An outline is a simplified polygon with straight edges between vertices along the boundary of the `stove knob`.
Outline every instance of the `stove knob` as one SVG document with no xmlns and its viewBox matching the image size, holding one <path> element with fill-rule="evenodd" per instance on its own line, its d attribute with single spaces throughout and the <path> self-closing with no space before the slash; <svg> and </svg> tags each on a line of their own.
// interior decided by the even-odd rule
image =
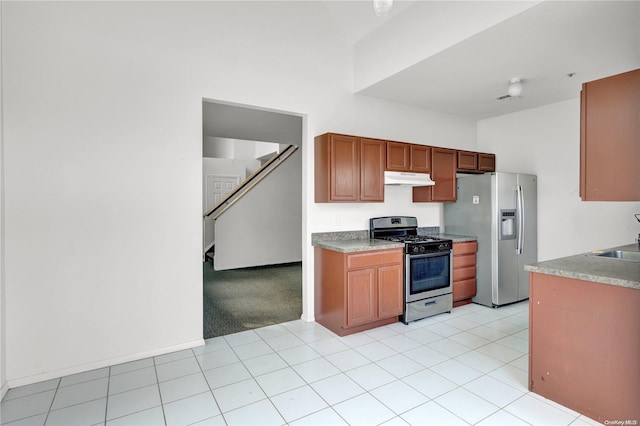
<svg viewBox="0 0 640 426">
<path fill-rule="evenodd" d="M 442 250 L 447 248 L 447 244 L 445 243 L 441 243 L 443 244 L 440 244 L 438 248 L 441 250 Z"/>
<path fill-rule="evenodd" d="M 425 247 L 424 246 L 420 246 L 420 252 L 425 252 Z"/>
</svg>

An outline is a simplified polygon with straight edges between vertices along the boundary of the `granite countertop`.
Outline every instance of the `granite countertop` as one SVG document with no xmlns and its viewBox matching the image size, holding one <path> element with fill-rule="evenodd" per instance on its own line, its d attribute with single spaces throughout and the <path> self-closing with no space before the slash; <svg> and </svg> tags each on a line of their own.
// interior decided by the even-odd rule
<svg viewBox="0 0 640 426">
<path fill-rule="evenodd" d="M 342 231 L 344 232 L 324 233 L 320 233 L 312 234 L 312 246 L 345 253 L 398 248 L 404 248 L 403 243 L 372 239 L 368 238 L 369 231 Z M 419 228 L 418 230 L 420 235 L 427 235 L 442 238 L 450 239 L 454 242 L 476 241 L 477 237 L 440 233 L 429 228 Z"/>
<path fill-rule="evenodd" d="M 346 253 L 366 251 L 399 248 L 403 248 L 404 244 L 395 242 L 391 242 L 383 240 L 371 239 L 366 239 L 338 240 L 320 240 L 313 243 L 315 247 Z"/>
<path fill-rule="evenodd" d="M 640 252 L 640 244 L 631 244 L 627 245 L 600 250 L 567 257 L 525 265 L 524 269 L 528 271 L 606 284 L 637 289 L 640 290 L 640 262 L 631 261 L 597 256 L 596 254 L 616 250 Z"/>
<path fill-rule="evenodd" d="M 435 234 L 429 234 L 427 235 L 432 235 L 439 238 L 449 239 L 453 241 L 454 243 L 458 242 L 462 242 L 477 241 L 477 237 L 473 236 L 458 235 L 454 234 L 442 233 L 439 233 Z"/>
</svg>

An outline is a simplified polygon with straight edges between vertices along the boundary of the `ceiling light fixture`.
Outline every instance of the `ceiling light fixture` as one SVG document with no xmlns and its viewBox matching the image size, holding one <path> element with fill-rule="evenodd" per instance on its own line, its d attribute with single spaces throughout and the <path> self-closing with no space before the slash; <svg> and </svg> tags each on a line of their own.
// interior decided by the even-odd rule
<svg viewBox="0 0 640 426">
<path fill-rule="evenodd" d="M 510 97 L 518 97 L 522 94 L 523 86 L 522 88 L 522 83 L 520 78 L 513 78 L 510 80 L 510 84 L 508 88 L 508 92 L 507 92 Z"/>
<path fill-rule="evenodd" d="M 393 4 L 393 0 L 373 0 L 373 4 L 374 10 L 377 16 L 382 17 L 386 17 L 388 14 Z"/>
</svg>

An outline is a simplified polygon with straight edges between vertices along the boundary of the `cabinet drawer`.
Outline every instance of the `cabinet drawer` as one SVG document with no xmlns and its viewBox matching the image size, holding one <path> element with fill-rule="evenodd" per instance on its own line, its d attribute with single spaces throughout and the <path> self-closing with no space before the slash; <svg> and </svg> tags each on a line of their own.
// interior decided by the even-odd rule
<svg viewBox="0 0 640 426">
<path fill-rule="evenodd" d="M 477 241 L 470 241 L 468 242 L 458 242 L 453 244 L 453 254 L 454 256 L 467 254 L 472 253 L 477 253 Z"/>
<path fill-rule="evenodd" d="M 453 300 L 456 301 L 461 300 L 468 299 L 476 295 L 476 279 L 475 278 L 453 283 Z"/>
<path fill-rule="evenodd" d="M 453 277 L 452 282 L 460 281 L 475 278 L 476 276 L 476 269 L 475 265 L 467 267 L 461 268 L 453 268 Z"/>
<path fill-rule="evenodd" d="M 347 258 L 347 268 L 349 269 L 375 266 L 393 263 L 402 263 L 402 249 L 395 249 L 393 250 L 387 250 L 371 252 L 367 252 L 354 254 L 349 254 Z"/>
<path fill-rule="evenodd" d="M 454 256 L 453 261 L 453 269 L 459 268 L 470 267 L 476 267 L 476 256 L 475 252 L 470 254 L 467 254 Z"/>
</svg>

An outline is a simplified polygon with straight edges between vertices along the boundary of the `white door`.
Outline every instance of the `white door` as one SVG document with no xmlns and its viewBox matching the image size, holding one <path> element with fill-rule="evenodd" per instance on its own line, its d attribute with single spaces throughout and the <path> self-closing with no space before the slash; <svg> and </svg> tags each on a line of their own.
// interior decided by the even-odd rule
<svg viewBox="0 0 640 426">
<path fill-rule="evenodd" d="M 240 180 L 240 176 L 238 176 L 207 175 L 207 188 L 206 211 L 208 211 L 221 202 L 227 194 L 228 195 L 235 188 L 239 185 Z"/>
<path fill-rule="evenodd" d="M 225 175 L 207 175 L 206 180 L 206 186 L 205 190 L 206 196 L 206 204 L 204 207 L 205 213 L 209 211 L 222 201 L 225 197 L 228 194 L 239 185 L 241 177 L 239 176 Z M 211 218 L 207 218 L 204 222 L 204 251 L 208 250 L 215 242 L 215 232 L 214 228 L 215 224 Z"/>
</svg>

